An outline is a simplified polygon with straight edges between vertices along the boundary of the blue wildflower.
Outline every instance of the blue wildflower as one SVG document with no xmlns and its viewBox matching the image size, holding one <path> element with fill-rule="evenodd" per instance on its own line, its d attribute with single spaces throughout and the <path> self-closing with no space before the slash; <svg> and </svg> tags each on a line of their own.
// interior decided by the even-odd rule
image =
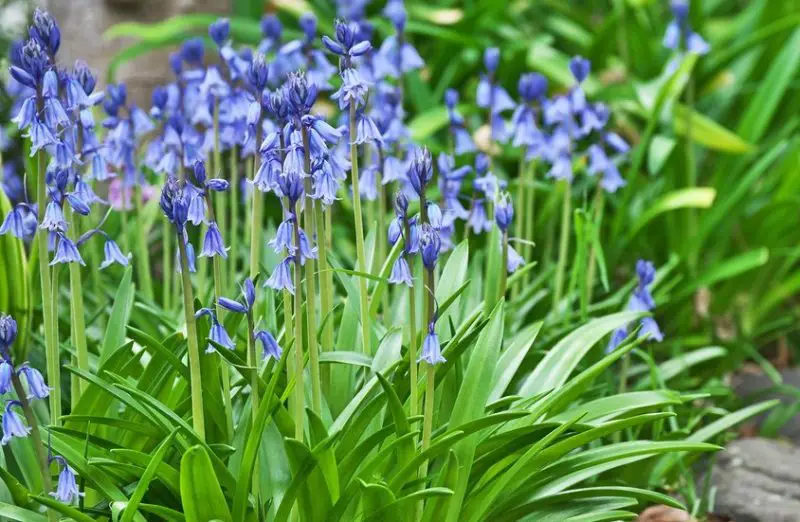
<svg viewBox="0 0 800 522">
<path fill-rule="evenodd" d="M 269 287 L 275 290 L 286 290 L 293 294 L 294 294 L 294 286 L 292 278 L 291 267 L 294 262 L 294 256 L 291 255 L 284 258 L 275 268 L 272 274 L 265 283 L 265 286 Z"/>
<path fill-rule="evenodd" d="M 84 494 L 79 491 L 74 470 L 70 467 L 65 459 L 59 456 L 56 456 L 51 459 L 56 461 L 61 468 L 58 479 L 56 491 L 49 494 L 64 504 L 71 504 Z"/>
<path fill-rule="evenodd" d="M 203 240 L 203 246 L 199 257 L 210 257 L 219 256 L 226 259 L 228 258 L 227 250 L 224 244 L 222 236 L 216 223 L 212 221 L 209 225 Z"/>
<path fill-rule="evenodd" d="M 282 350 L 275 339 L 272 334 L 265 330 L 259 330 L 254 333 L 254 338 L 257 343 L 261 344 L 262 350 L 262 359 L 267 360 L 270 358 L 277 360 L 281 359 Z"/>
<path fill-rule="evenodd" d="M 209 340 L 219 345 L 231 350 L 235 348 L 235 343 L 230 336 L 222 324 L 220 324 L 214 311 L 208 308 L 202 308 L 196 312 L 195 317 L 199 318 L 205 315 L 209 316 L 211 320 L 211 327 L 209 331 Z M 211 353 L 215 351 L 215 346 L 210 341 L 206 349 L 206 353 Z"/>
<path fill-rule="evenodd" d="M 116 263 L 122 266 L 127 266 L 129 263 L 129 258 L 121 250 L 117 243 L 107 237 L 104 246 L 104 259 L 99 268 L 104 269 L 113 264 Z"/>
<path fill-rule="evenodd" d="M 62 233 L 59 232 L 56 234 L 57 238 L 57 244 L 55 256 L 50 263 L 51 266 L 62 263 L 70 263 L 75 262 L 85 266 L 85 264 L 81 256 L 75 243 Z"/>
<path fill-rule="evenodd" d="M 435 317 L 433 322 L 431 321 L 428 326 L 428 332 L 424 340 L 422 350 L 417 362 L 424 361 L 431 365 L 434 365 L 446 362 L 446 359 L 442 356 L 440 343 L 437 335 L 435 331 Z"/>
<path fill-rule="evenodd" d="M 14 372 L 14 369 L 11 363 L 7 360 L 0 358 L 0 395 L 2 395 L 11 392 L 13 389 L 12 376 Z"/>
<path fill-rule="evenodd" d="M 11 409 L 15 406 L 21 407 L 21 402 L 17 400 L 8 400 L 5 405 L 2 416 L 2 424 L 3 436 L 0 440 L 0 444 L 5 445 L 14 437 L 21 438 L 26 438 L 32 429 L 26 426 L 16 412 Z"/>
<path fill-rule="evenodd" d="M 25 377 L 28 387 L 29 398 L 42 400 L 48 397 L 50 389 L 46 384 L 43 377 L 39 371 L 33 368 L 26 362 L 21 365 L 17 371 L 17 375 L 21 374 Z"/>
</svg>

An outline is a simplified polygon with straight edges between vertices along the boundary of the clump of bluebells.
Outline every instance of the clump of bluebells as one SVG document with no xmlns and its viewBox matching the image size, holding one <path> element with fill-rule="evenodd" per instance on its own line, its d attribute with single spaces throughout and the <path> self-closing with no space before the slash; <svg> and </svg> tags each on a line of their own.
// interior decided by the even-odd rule
<svg viewBox="0 0 800 522">
<path fill-rule="evenodd" d="M 0 313 L 0 398 L 3 402 L 2 407 L 2 436 L 0 443 L 5 447 L 13 438 L 27 438 L 34 429 L 38 430 L 38 426 L 27 425 L 18 412 L 25 409 L 25 416 L 30 420 L 33 416 L 30 401 L 48 399 L 50 391 L 42 375 L 26 361 L 18 364 L 13 360 L 12 347 L 17 338 L 17 324 L 13 317 Z M 63 457 L 50 455 L 47 463 L 56 462 L 60 469 L 56 490 L 50 494 L 60 501 L 69 504 L 84 494 L 79 492 L 74 471 Z M 10 397 L 20 392 L 23 396 Z"/>
<path fill-rule="evenodd" d="M 652 262 L 640 259 L 636 264 L 637 284 L 626 305 L 626 310 L 638 312 L 650 312 L 655 309 L 656 304 L 651 293 L 651 288 L 655 280 L 656 271 Z M 642 318 L 639 322 L 638 338 L 659 342 L 663 341 L 663 334 L 653 317 L 648 316 Z M 625 340 L 629 333 L 628 326 L 615 330 L 606 349 L 608 353 L 612 352 Z"/>
<path fill-rule="evenodd" d="M 82 61 L 70 71 L 56 67 L 60 35 L 53 19 L 37 9 L 29 40 L 12 51 L 11 72 L 21 97 L 14 121 L 47 160 L 45 200 L 30 202 L 24 188 L 0 227 L 0 233 L 28 239 L 39 230 L 47 234 L 53 257 L 48 264 L 86 264 L 79 248 L 96 234 L 105 239 L 101 267 L 129 264 L 129 257 L 103 229 L 107 217 L 89 222 L 78 237 L 74 221 L 109 203 L 96 195 L 93 184 L 120 178 L 123 210 L 131 191 L 145 184 L 145 166 L 162 187 L 159 202 L 170 239 L 177 239 L 176 271 L 182 272 L 193 420 L 199 437 L 204 437 L 194 404 L 200 387 L 196 321 L 209 321 L 207 354 L 237 350 L 237 332 L 226 330 L 223 313 L 245 316 L 249 365 L 257 368 L 256 346 L 263 360 L 281 360 L 285 350 L 295 349 L 296 429 L 301 441 L 305 433 L 303 341 L 309 342 L 309 365 L 317 364 L 314 278 L 330 277 L 324 247 L 330 239 L 330 213 L 340 200 L 352 197 L 356 240 L 357 271 L 374 274 L 375 268 L 366 266 L 361 201 L 378 202 L 377 262 L 388 256 L 381 248 L 403 241 L 388 277 L 396 293 L 408 292 L 411 314 L 409 362 L 413 402 L 412 415 L 417 415 L 418 362 L 428 371 L 422 447 L 427 449 L 432 437 L 435 366 L 446 362 L 437 330 L 443 335 L 435 293 L 442 258 L 463 236 L 478 241 L 500 240 L 504 260 L 501 297 L 505 295 L 506 274 L 516 272 L 525 260 L 512 246 L 513 230 L 528 202 L 523 198 L 513 199 L 501 167 L 492 161 L 498 143 L 520 149 L 521 164 L 538 163 L 549 177 L 569 185 L 580 171 L 593 178 L 600 190 L 613 194 L 626 184 L 619 171 L 630 147 L 611 127 L 609 107 L 589 101 L 585 89 L 592 65 L 585 58 L 573 57 L 569 65 L 574 81 L 566 93 L 549 98 L 547 78 L 532 72 L 519 77 L 516 101 L 499 81 L 500 50 L 486 48 L 475 100 L 491 133 L 488 147 L 480 152 L 459 109 L 459 91 L 445 91 L 448 146 L 438 156 L 414 142 L 406 122 L 404 91 L 407 76 L 425 67 L 406 30 L 408 15 L 402 0 L 389 0 L 383 12 L 394 31 L 379 47 L 372 44 L 373 28 L 365 18 L 365 2 L 339 2 L 333 37 L 317 35 L 317 19 L 308 13 L 300 18 L 301 37 L 285 42 L 280 21 L 270 14 L 261 21 L 262 41 L 256 50 L 234 48 L 228 19 L 217 20 L 207 30 L 217 56 L 207 61 L 204 39 L 191 37 L 170 58 L 173 80 L 153 91 L 149 112 L 132 103 L 124 84 L 110 84 L 104 92 L 95 92 L 96 78 Z M 225 227 L 216 199 L 228 202 L 237 193 L 239 166 L 244 160 L 253 164 L 242 186 L 252 204 L 269 193 L 282 217 L 273 237 L 264 238 L 262 216 L 253 209 L 252 238 L 281 256 L 262 285 L 284 293 L 285 330 L 260 328 L 259 297 L 272 305 L 271 294 L 256 296 L 261 257 L 253 253 L 252 276 L 242 280 L 240 299 L 230 299 L 217 287 L 210 307 L 194 310 L 193 286 L 198 287 L 200 302 L 207 298 L 201 283 L 193 284 L 190 274 L 198 271 L 197 257 L 213 258 L 215 264 L 238 253 L 225 244 L 238 230 Z M 42 375 L 27 363 L 14 364 L 10 348 L 16 337 L 16 323 L 6 315 L 0 316 L 0 392 L 3 396 L 2 443 L 27 436 L 34 430 L 20 415 L 28 399 L 44 399 L 50 395 Z M 691 31 L 681 2 L 673 2 L 674 19 L 664 45 L 702 53 L 701 39 Z M 638 283 L 626 309 L 647 312 L 656 308 L 650 289 L 656 276 L 652 262 L 637 262 Z M 73 503 L 80 495 L 74 471 L 62 456 L 49 456 L 61 468 L 54 497 L 63 502 Z M 368 356 L 372 331 L 366 277 L 360 277 L 362 340 Z M 641 318 L 638 336 L 660 341 L 663 336 L 653 317 Z M 326 92 L 339 108 L 338 119 L 318 113 Z M 101 103 L 106 115 L 101 124 L 106 133 L 101 144 L 91 110 Z M 259 372 L 252 372 L 251 388 L 252 421 L 257 413 Z M 607 349 L 612 352 L 629 334 L 628 326 L 615 331 Z M 328 311 L 321 295 L 319 308 L 334 321 L 333 289 L 319 288 L 331 292 Z M 423 324 L 416 332 L 416 295 L 424 302 Z M 6 399 L 25 382 L 29 396 Z M 219 162 L 222 151 L 232 160 L 229 170 Z M 390 212 L 385 210 L 389 186 L 394 193 Z M 231 216 L 236 215 L 244 199 L 233 201 Z M 289 338 L 292 317 L 296 325 L 294 341 Z M 164 260 L 173 259 L 166 246 Z M 415 266 L 424 276 L 415 279 Z"/>
</svg>

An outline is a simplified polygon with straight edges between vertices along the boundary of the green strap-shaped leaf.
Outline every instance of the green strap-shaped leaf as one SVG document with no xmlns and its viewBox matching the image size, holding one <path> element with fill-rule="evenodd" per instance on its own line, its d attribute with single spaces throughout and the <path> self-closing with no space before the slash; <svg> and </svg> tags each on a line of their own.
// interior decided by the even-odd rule
<svg viewBox="0 0 800 522">
<path fill-rule="evenodd" d="M 146 493 L 151 481 L 155 475 L 158 468 L 177 433 L 176 429 L 161 443 L 154 453 L 150 462 L 141 477 L 121 517 L 121 522 L 131 522 L 137 510 L 141 501 Z"/>
<path fill-rule="evenodd" d="M 183 456 L 181 460 L 181 499 L 184 513 L 187 522 L 207 522 L 213 520 L 221 520 L 225 522 L 232 522 L 232 518 L 225 498 L 207 452 L 202 446 L 197 445 L 190 448 Z"/>
</svg>

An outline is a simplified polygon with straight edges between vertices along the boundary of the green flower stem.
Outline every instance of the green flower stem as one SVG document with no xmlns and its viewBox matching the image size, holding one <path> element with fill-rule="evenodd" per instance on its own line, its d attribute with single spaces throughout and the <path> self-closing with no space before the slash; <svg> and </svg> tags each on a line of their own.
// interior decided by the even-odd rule
<svg viewBox="0 0 800 522">
<path fill-rule="evenodd" d="M 214 105 L 213 124 L 214 138 L 213 161 L 213 177 L 218 176 L 224 178 L 219 131 L 219 102 L 215 98 Z M 227 197 L 217 198 L 218 209 L 216 221 L 223 238 L 228 231 L 228 221 L 227 217 L 228 210 Z M 230 150 L 230 154 L 235 155 L 235 146 Z M 208 201 L 208 207 L 211 208 L 211 201 Z"/>
<path fill-rule="evenodd" d="M 295 256 L 295 264 L 294 277 L 295 283 L 294 302 L 295 318 L 294 322 L 295 332 L 295 364 L 294 370 L 295 374 L 294 403 L 295 438 L 302 441 L 304 432 L 305 406 L 304 364 L 302 324 L 303 322 L 301 311 L 302 311 L 302 267 L 299 254 Z M 298 226 L 295 226 L 295 246 L 299 249 L 299 237 Z M 293 210 L 294 216 L 297 216 L 297 204 Z"/>
<path fill-rule="evenodd" d="M 321 204 L 314 205 L 315 219 L 317 227 L 318 267 L 320 286 L 321 319 L 325 321 L 322 334 L 322 340 L 320 346 L 320 351 L 332 351 L 334 342 L 333 318 L 329 316 L 333 308 L 333 299 L 332 282 L 329 278 L 329 268 L 327 258 L 328 247 L 327 246 L 326 236 L 328 232 L 324 227 L 325 218 L 323 209 Z M 329 375 L 325 368 L 321 368 L 321 377 L 322 383 L 327 383 Z"/>
<path fill-rule="evenodd" d="M 72 341 L 76 351 L 76 362 L 79 369 L 89 372 L 89 360 L 85 329 L 84 304 L 82 286 L 82 277 L 79 263 L 69 263 L 70 291 L 71 317 L 71 333 Z M 86 386 L 86 382 L 82 379 L 77 379 L 77 382 L 73 380 L 73 397 L 80 398 Z M 69 230 L 70 239 L 77 244 L 78 232 L 74 220 Z M 70 219 L 73 213 L 70 207 L 67 212 L 67 219 Z"/>
<path fill-rule="evenodd" d="M 61 396 L 59 350 L 54 326 L 53 289 L 51 285 L 51 274 L 49 265 L 48 244 L 48 235 L 46 230 L 37 227 L 37 241 L 42 297 L 42 310 L 45 339 L 47 374 L 49 386 L 52 388 L 49 398 L 51 421 L 54 425 L 59 425 L 61 414 Z M 46 183 L 46 169 L 47 161 L 44 150 L 40 149 L 37 154 L 38 177 L 37 182 L 37 199 L 39 211 L 39 225 L 43 220 L 47 204 Z"/>
<path fill-rule="evenodd" d="M 250 246 L 249 275 L 252 280 L 259 272 L 259 265 L 261 257 L 261 224 L 263 220 L 263 205 L 264 196 L 254 184 L 252 190 L 252 201 L 250 225 Z M 253 162 L 253 171 L 252 175 L 254 181 L 260 164 L 260 156 L 259 160 Z M 259 146 L 261 130 L 257 127 L 256 134 L 256 146 Z"/>
<path fill-rule="evenodd" d="M 351 168 L 351 179 L 353 194 L 353 203 L 356 234 L 357 266 L 356 270 L 363 273 L 368 271 L 366 261 L 364 241 L 363 224 L 359 185 L 358 150 L 355 140 L 356 130 L 356 106 L 352 102 L 349 107 L 350 150 Z M 361 320 L 362 330 L 362 350 L 364 354 L 371 355 L 371 333 L 369 309 L 367 290 L 367 280 L 363 277 L 357 277 L 359 286 Z"/>
<path fill-rule="evenodd" d="M 130 252 L 129 236 L 128 213 L 128 209 L 127 207 L 129 203 L 128 192 L 123 182 L 121 189 L 122 203 L 119 211 L 121 218 L 121 223 L 123 244 L 122 246 L 124 252 Z"/>
<path fill-rule="evenodd" d="M 235 147 L 231 150 L 230 159 L 231 181 L 230 185 L 231 191 L 230 195 L 231 205 L 230 242 L 231 248 L 228 263 L 230 271 L 227 279 L 231 283 L 236 280 L 238 252 L 239 222 L 239 171 L 236 151 Z"/>
<path fill-rule="evenodd" d="M 379 188 L 378 201 L 378 213 L 377 220 L 379 232 L 376 237 L 377 241 L 377 252 L 376 261 L 379 265 L 383 263 L 387 256 L 387 236 L 383 231 L 387 230 L 385 221 L 387 209 L 386 208 L 386 191 L 382 180 L 384 160 L 382 150 L 378 147 L 379 161 L 381 167 L 377 175 L 377 183 Z M 383 292 L 381 307 L 384 317 L 388 314 L 389 308 L 389 292 Z"/>
<path fill-rule="evenodd" d="M 597 253 L 589 236 L 589 251 L 587 271 L 586 298 L 585 302 L 590 305 L 593 295 L 594 285 L 596 273 L 596 257 Z M 599 230 L 602 222 L 604 211 L 604 192 L 602 188 L 599 184 L 597 187 L 593 204 L 594 208 L 594 220 L 593 229 L 595 234 L 599 234 Z"/>
<path fill-rule="evenodd" d="M 499 298 L 503 299 L 505 296 L 507 288 L 508 270 L 507 272 L 509 249 L 509 243 L 508 230 L 502 232 L 502 260 L 500 274 Z"/>
<path fill-rule="evenodd" d="M 527 184 L 527 180 L 525 175 L 527 171 L 527 164 L 524 152 L 519 160 L 518 185 L 517 204 L 516 206 L 518 214 L 515 225 L 515 236 L 520 239 L 527 239 L 525 233 L 527 206 L 526 207 L 528 189 Z M 515 297 L 518 295 L 521 284 L 516 284 L 512 289 L 512 296 Z"/>
<path fill-rule="evenodd" d="M 423 416 L 423 427 L 422 452 L 430 447 L 432 434 L 435 397 L 435 365 L 425 363 L 426 369 L 426 385 L 425 400 Z M 435 275 L 433 270 L 425 270 L 427 280 L 429 287 L 425 290 L 427 294 L 427 322 L 426 327 L 433 322 L 435 313 Z M 428 463 L 424 462 L 420 470 L 420 476 L 424 478 L 427 474 Z"/>
<path fill-rule="evenodd" d="M 37 420 L 27 396 L 26 392 L 18 375 L 12 372 L 12 383 L 30 430 L 31 443 L 35 452 L 43 485 L 44 493 L 49 494 L 52 490 L 52 481 L 48 457 L 42 439 Z M 51 521 L 58 520 L 57 514 L 53 509 L 48 509 L 48 516 Z"/>
<path fill-rule="evenodd" d="M 315 298 L 317 293 L 313 259 L 307 259 L 305 265 L 307 321 L 307 334 L 312 386 L 312 408 L 315 413 L 321 414 L 322 408 L 319 354 L 317 340 L 317 327 Z M 306 191 L 304 217 L 305 232 L 309 238 L 320 237 L 316 231 L 315 208 L 314 200 L 307 195 L 311 193 L 311 177 L 306 177 L 305 186 Z M 301 126 L 304 152 L 304 172 L 311 172 L 310 147 L 309 143 L 308 130 Z"/>
<path fill-rule="evenodd" d="M 426 385 L 425 400 L 423 418 L 423 429 L 422 450 L 424 451 L 430 447 L 432 434 L 435 394 L 435 365 L 425 363 L 426 371 Z M 427 468 L 427 463 L 423 463 L 423 470 L 420 475 L 425 476 Z"/>
<path fill-rule="evenodd" d="M 186 247 L 178 233 L 178 244 L 181 266 L 181 273 L 183 288 L 184 311 L 187 330 L 188 354 L 190 373 L 190 382 L 192 417 L 193 428 L 201 439 L 205 441 L 204 406 L 203 408 L 202 385 L 200 355 L 194 313 L 194 299 L 187 258 Z"/>
<path fill-rule="evenodd" d="M 155 298 L 153 290 L 149 256 L 146 230 L 141 233 L 136 233 L 136 239 L 137 255 L 136 264 L 138 275 L 138 281 L 141 286 L 144 296 L 151 301 Z M 141 185 L 136 182 L 134 190 L 134 203 L 136 210 L 137 219 L 141 222 L 143 215 L 143 201 Z"/>
<path fill-rule="evenodd" d="M 292 313 L 292 294 L 287 290 L 283 290 L 282 293 L 283 300 L 284 324 L 284 331 L 283 348 L 287 350 L 293 341 L 292 335 L 294 334 L 294 329 Z"/>
<path fill-rule="evenodd" d="M 255 327 L 252 310 L 247 313 L 248 332 L 247 341 L 247 362 L 249 367 L 252 368 L 251 383 L 251 426 L 256 427 L 260 399 L 258 392 L 258 382 L 259 378 L 258 365 L 258 360 L 254 335 L 254 329 Z M 258 452 L 255 457 L 255 464 L 253 469 L 252 486 L 253 495 L 257 498 L 259 497 L 260 482 L 259 478 L 260 462 L 260 457 Z"/>
<path fill-rule="evenodd" d="M 220 375 L 223 391 L 223 405 L 225 413 L 227 434 L 230 438 L 233 436 L 233 422 L 232 401 L 230 393 L 231 386 L 230 381 L 230 374 L 227 366 L 224 362 L 221 355 L 217 353 L 213 356 L 217 358 L 217 365 L 220 371 Z M 223 296 L 223 277 L 222 258 L 216 254 L 213 258 L 213 272 L 215 303 L 217 320 L 221 322 L 224 320 L 224 309 L 219 303 L 219 298 Z M 210 194 L 207 189 L 205 195 L 207 199 L 210 220 L 215 222 L 215 214 L 210 199 Z"/>
<path fill-rule="evenodd" d="M 571 194 L 569 182 L 565 180 L 559 182 L 560 187 L 563 192 L 562 216 L 561 221 L 559 247 L 555 280 L 555 288 L 553 296 L 553 309 L 557 309 L 563 296 L 566 266 L 569 246 L 569 234 L 571 223 Z"/>
<path fill-rule="evenodd" d="M 166 311 L 170 311 L 172 303 L 171 300 L 171 284 L 174 277 L 174 273 L 172 267 L 172 250 L 171 246 L 172 234 L 171 225 L 168 221 L 164 220 L 162 230 L 162 252 L 163 302 L 163 307 Z"/>
<path fill-rule="evenodd" d="M 418 343 L 416 321 L 416 294 L 414 286 L 410 286 L 408 295 L 409 301 L 409 321 L 410 331 L 409 354 L 410 390 L 410 415 L 414 416 L 418 414 L 419 405 L 418 386 L 417 341 Z M 411 238 L 411 230 L 407 217 L 404 217 L 404 238 Z"/>
<path fill-rule="evenodd" d="M 526 177 L 526 182 L 529 186 L 526 192 L 526 199 L 523 203 L 523 207 L 525 215 L 524 229 L 522 239 L 529 241 L 534 241 L 535 233 L 535 183 L 536 161 L 529 163 L 525 173 Z M 529 243 L 523 243 L 522 248 L 522 254 L 524 259 L 531 260 L 533 253 L 533 246 Z M 528 281 L 530 273 L 523 279 Z M 519 220 L 522 221 L 522 215 Z"/>
</svg>

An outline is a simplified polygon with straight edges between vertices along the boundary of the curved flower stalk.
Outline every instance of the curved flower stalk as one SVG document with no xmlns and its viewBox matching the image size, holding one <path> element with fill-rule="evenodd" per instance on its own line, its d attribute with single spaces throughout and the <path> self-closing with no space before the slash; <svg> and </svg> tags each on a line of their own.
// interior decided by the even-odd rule
<svg viewBox="0 0 800 522">
<path fill-rule="evenodd" d="M 251 385 L 251 422 L 255 423 L 260 400 L 258 386 L 259 375 L 257 370 L 258 364 L 258 358 L 256 354 L 256 347 L 257 343 L 261 344 L 262 361 L 271 358 L 280 359 L 282 350 L 273 336 L 267 330 L 256 330 L 254 311 L 256 300 L 255 288 L 252 280 L 248 277 L 241 286 L 242 299 L 238 301 L 223 297 L 218 298 L 217 305 L 231 312 L 243 314 L 247 317 L 248 345 L 248 364 L 255 368 L 252 374 Z M 202 309 L 197 313 L 209 315 L 212 320 L 212 334 L 216 335 L 225 342 L 218 343 L 227 348 L 232 349 L 233 343 L 225 330 L 221 327 L 212 313 L 207 309 Z M 214 327 L 217 327 L 217 332 L 214 334 Z"/>
<path fill-rule="evenodd" d="M 161 193 L 160 204 L 162 211 L 167 219 L 173 226 L 177 238 L 179 262 L 183 286 L 184 314 L 187 330 L 188 354 L 190 373 L 190 390 L 192 409 L 192 418 L 193 428 L 201 439 L 205 438 L 204 410 L 203 405 L 201 368 L 194 309 L 194 296 L 190 276 L 194 263 L 194 255 L 186 229 L 189 217 L 189 208 L 191 200 L 195 196 L 188 182 L 182 182 L 172 175 L 168 176 Z"/>
<path fill-rule="evenodd" d="M 435 297 L 435 270 L 441 250 L 441 242 L 438 231 L 428 223 L 422 222 L 419 233 L 419 248 L 427 284 L 425 290 L 427 296 L 426 317 L 427 330 L 418 362 L 426 362 L 426 382 L 425 401 L 423 417 L 422 450 L 426 450 L 430 447 L 433 428 L 435 396 L 435 383 L 436 365 L 446 362 L 441 352 L 440 342 L 435 330 L 438 313 Z M 425 476 L 427 472 L 427 462 L 421 471 L 419 476 Z"/>
<path fill-rule="evenodd" d="M 340 75 L 342 79 L 342 87 L 331 97 L 339 102 L 340 110 L 348 109 L 349 116 L 348 123 L 350 147 L 351 181 L 353 193 L 354 218 L 356 231 L 357 271 L 364 273 L 368 272 L 364 243 L 363 222 L 359 184 L 360 180 L 358 166 L 358 144 L 373 141 L 379 138 L 374 122 L 364 112 L 369 85 L 361 76 L 353 60 L 371 50 L 371 42 L 359 39 L 359 26 L 354 23 L 347 23 L 339 21 L 336 25 L 336 41 L 324 35 L 322 41 L 327 49 L 340 57 Z M 362 352 L 371 355 L 371 332 L 366 278 L 358 277 L 362 331 Z"/>
<path fill-rule="evenodd" d="M 652 262 L 639 259 L 636 264 L 637 284 L 626 305 L 626 310 L 640 312 L 649 312 L 655 309 L 656 304 L 650 290 L 655 281 L 656 270 Z M 637 337 L 646 341 L 663 342 L 663 334 L 659 326 L 653 317 L 648 316 L 640 319 Z M 627 325 L 614 331 L 606 348 L 606 353 L 610 353 L 617 349 L 622 342 L 626 339 L 629 333 L 629 326 Z M 619 392 L 624 392 L 627 387 L 627 376 L 629 365 L 629 354 L 625 354 L 620 372 Z"/>
<path fill-rule="evenodd" d="M 49 462 L 42 440 L 37 420 L 30 403 L 31 400 L 43 400 L 50 396 L 51 392 L 40 373 L 26 362 L 16 365 L 12 357 L 12 347 L 17 337 L 17 323 L 10 315 L 0 314 L 0 398 L 2 406 L 2 436 L 0 443 L 3 447 L 14 438 L 25 438 L 30 436 L 39 467 L 43 487 L 48 491 L 52 489 L 52 482 L 49 469 Z M 4 397 L 12 392 L 16 394 L 16 399 Z M 17 413 L 17 408 L 22 410 L 25 421 Z M 23 378 L 27 383 L 27 391 L 23 382 Z"/>
</svg>

